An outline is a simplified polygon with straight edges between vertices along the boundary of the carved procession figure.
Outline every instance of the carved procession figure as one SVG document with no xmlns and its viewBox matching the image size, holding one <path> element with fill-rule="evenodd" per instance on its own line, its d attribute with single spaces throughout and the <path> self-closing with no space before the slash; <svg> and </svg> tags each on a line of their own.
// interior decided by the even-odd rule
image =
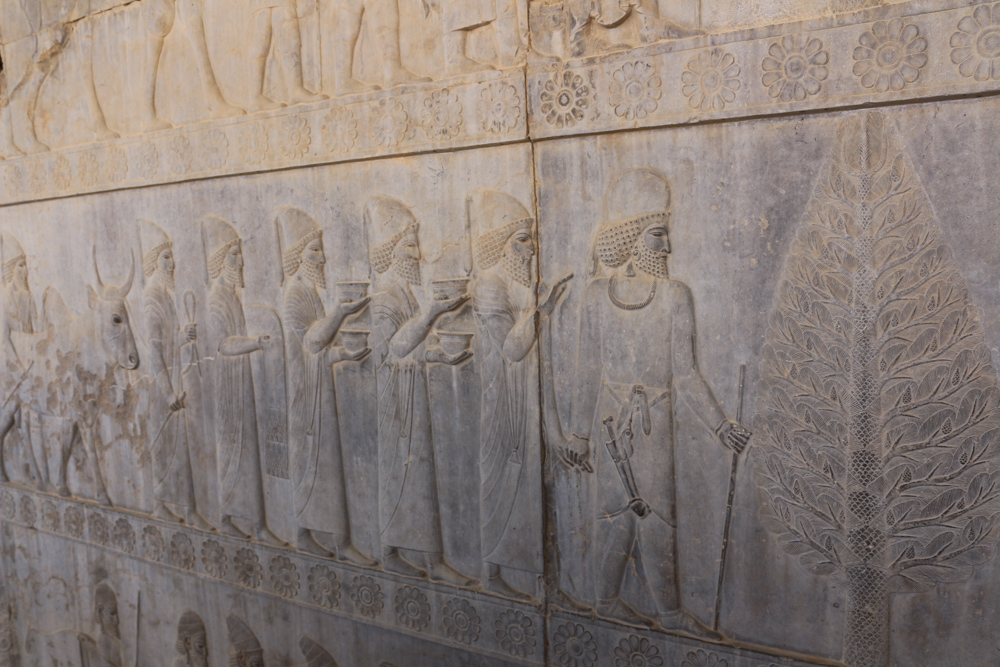
<svg viewBox="0 0 1000 667">
<path fill-rule="evenodd" d="M 444 559 L 426 365 L 429 360 L 456 365 L 469 356 L 467 351 L 451 356 L 438 347 L 427 349 L 425 342 L 434 324 L 442 314 L 456 309 L 468 300 L 468 294 L 434 302 L 423 312 L 410 287 L 421 284 L 421 253 L 418 234 L 419 223 L 405 204 L 388 196 L 374 196 L 366 202 L 364 216 L 371 237 L 377 240 L 369 252 L 376 279 L 372 318 L 373 352 L 378 400 L 379 503 L 383 568 L 389 571 L 410 576 L 428 576 L 433 580 L 464 586 L 471 585 L 475 580 L 455 570 Z"/>
<path fill-rule="evenodd" d="M 287 370 L 288 416 L 296 522 L 298 526 L 298 548 L 319 555 L 333 554 L 340 559 L 360 565 L 372 566 L 376 562 L 352 545 L 348 503 L 348 493 L 342 450 L 332 365 L 340 361 L 361 359 L 371 352 L 367 347 L 352 353 L 332 343 L 345 317 L 364 308 L 370 299 L 340 304 L 328 316 L 318 290 L 326 288 L 325 264 L 322 231 L 313 218 L 299 208 L 283 207 L 276 211 L 275 218 L 280 228 L 284 282 L 283 318 Z"/>
<path fill-rule="evenodd" d="M 251 0 L 252 15 L 249 47 L 249 79 L 252 90 L 251 110 L 255 111 L 278 108 L 285 105 L 268 96 L 265 91 L 268 57 L 273 53 L 284 85 L 286 103 L 293 104 L 323 100 L 325 95 L 312 93 L 303 86 L 301 55 L 302 44 L 296 0 Z"/>
<path fill-rule="evenodd" d="M 206 628 L 200 616 L 195 612 L 188 610 L 183 613 L 178 620 L 177 635 L 175 647 L 179 655 L 173 662 L 173 667 L 209 667 Z"/>
<path fill-rule="evenodd" d="M 280 546 L 285 544 L 267 527 L 254 388 L 249 355 L 274 344 L 268 336 L 248 336 L 243 304 L 239 292 L 244 286 L 241 238 L 229 222 L 214 216 L 208 216 L 202 220 L 208 273 L 211 284 L 209 299 L 209 351 L 215 356 L 216 440 L 219 471 L 219 485 L 222 519 L 221 531 L 230 536 L 246 538 L 254 537 L 263 543 Z"/>
<path fill-rule="evenodd" d="M 79 638 L 82 666 L 87 667 L 124 667 L 120 634 L 117 597 L 113 589 L 107 583 L 103 582 L 97 586 L 95 593 L 94 611 L 95 621 L 100 631 L 97 641 L 85 633 L 80 633 Z"/>
<path fill-rule="evenodd" d="M 182 352 L 192 353 L 186 349 L 196 344 L 198 326 L 193 322 L 180 326 L 174 301 L 174 282 L 175 262 L 172 240 L 155 222 L 140 219 L 139 226 L 141 244 L 142 272 L 144 277 L 143 302 L 148 347 L 147 370 L 152 386 L 148 418 L 150 444 L 154 483 L 154 516 L 167 521 L 185 521 L 190 525 L 205 530 L 213 529 L 197 510 L 193 483 L 189 421 L 181 378 L 183 367 Z"/>
<path fill-rule="evenodd" d="M 605 199 L 605 222 L 596 235 L 594 272 L 602 265 L 611 275 L 592 279 L 582 297 L 572 438 L 562 453 L 568 464 L 587 469 L 590 457 L 595 458 L 597 497 L 595 522 L 597 609 L 600 615 L 639 625 L 655 625 L 621 599 L 621 592 L 629 561 L 639 553 L 659 615 L 658 624 L 663 628 L 702 637 L 719 637 L 681 607 L 677 557 L 677 505 L 675 471 L 675 401 L 682 398 L 724 446 L 738 453 L 744 448 L 750 432 L 727 418 L 697 366 L 694 306 L 689 286 L 668 276 L 670 189 L 665 176 L 651 169 L 633 169 L 619 174 L 608 187 Z"/>
<path fill-rule="evenodd" d="M 542 305 L 536 307 L 537 273 L 535 269 L 536 244 L 533 218 L 521 203 L 507 194 L 491 190 L 476 190 L 467 197 L 467 209 L 472 223 L 478 223 L 481 230 L 473 245 L 477 277 L 472 290 L 476 327 L 475 346 L 481 380 L 480 447 L 480 500 L 483 585 L 492 592 L 516 598 L 530 598 L 530 594 L 512 588 L 503 577 L 504 568 L 528 572 L 539 577 L 543 576 L 541 447 L 536 398 L 538 386 L 537 326 L 540 314 L 550 315 L 562 292 L 562 283 L 549 293 Z"/>
<path fill-rule="evenodd" d="M 498 48 L 498 53 L 501 66 L 513 66 L 523 62 L 527 48 L 521 35 L 518 11 L 526 12 L 526 5 L 519 7 L 519 0 L 445 0 L 442 4 L 443 38 L 445 53 L 445 70 L 448 76 L 491 69 L 491 67 L 473 60 L 466 53 L 467 38 L 471 30 L 487 25 L 491 25 Z"/>
<path fill-rule="evenodd" d="M 231 667 L 264 667 L 264 652 L 256 636 L 243 620 L 231 614 L 226 618 L 230 646 L 229 653 Z"/>
</svg>

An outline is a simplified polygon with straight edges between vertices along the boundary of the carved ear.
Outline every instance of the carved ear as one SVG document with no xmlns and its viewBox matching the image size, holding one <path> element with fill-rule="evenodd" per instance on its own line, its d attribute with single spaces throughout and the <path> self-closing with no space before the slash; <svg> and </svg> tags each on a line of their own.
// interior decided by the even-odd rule
<svg viewBox="0 0 1000 667">
<path fill-rule="evenodd" d="M 91 285 L 87 285 L 88 293 L 88 304 L 90 309 L 94 309 L 96 306 L 100 298 L 98 294 Z"/>
</svg>

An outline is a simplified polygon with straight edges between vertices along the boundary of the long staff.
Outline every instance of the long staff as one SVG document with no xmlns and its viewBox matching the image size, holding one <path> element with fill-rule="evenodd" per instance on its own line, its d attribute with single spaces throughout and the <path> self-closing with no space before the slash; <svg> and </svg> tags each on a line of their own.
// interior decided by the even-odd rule
<svg viewBox="0 0 1000 667">
<path fill-rule="evenodd" d="M 730 532 L 737 471 L 739 459 L 739 455 L 735 450 L 732 454 L 731 474 L 730 474 L 724 531 L 714 613 L 713 630 L 718 630 L 720 617 L 722 590 L 725 574 L 726 563 Z M 744 391 L 746 364 L 742 363 L 739 368 L 738 383 L 738 399 L 736 420 L 737 424 L 742 424 Z"/>
</svg>

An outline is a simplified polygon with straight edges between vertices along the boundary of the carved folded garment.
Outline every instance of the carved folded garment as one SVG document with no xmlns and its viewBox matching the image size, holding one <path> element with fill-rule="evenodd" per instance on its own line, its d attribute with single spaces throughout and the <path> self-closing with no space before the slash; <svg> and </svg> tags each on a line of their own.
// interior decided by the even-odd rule
<svg viewBox="0 0 1000 667">
<path fill-rule="evenodd" d="M 379 505 L 382 546 L 409 549 L 425 552 L 440 552 L 442 548 L 431 425 L 431 418 L 423 343 L 416 346 L 405 358 L 397 359 L 390 351 L 392 336 L 419 313 L 419 307 L 408 287 L 385 277 L 380 290 L 373 296 L 372 319 L 373 346 L 378 404 Z"/>
<path fill-rule="evenodd" d="M 503 352 L 504 343 L 513 326 L 534 311 L 534 298 L 531 290 L 515 283 L 508 284 L 494 273 L 488 273 L 477 281 L 474 291 L 474 306 L 477 324 L 476 357 L 482 385 L 480 428 L 481 530 L 483 561 L 490 563 L 536 573 L 542 572 L 542 533 L 541 462 L 538 417 L 533 399 L 537 391 L 538 375 L 538 356 L 531 351 L 518 361 L 508 359 Z"/>
<path fill-rule="evenodd" d="M 257 523 L 263 521 L 264 513 L 261 468 L 258 441 L 254 391 L 249 357 L 245 355 L 226 357 L 218 353 L 220 343 L 230 336 L 246 336 L 246 324 L 242 303 L 232 288 L 216 284 L 209 295 L 209 348 L 214 356 L 217 405 L 216 410 L 216 442 L 221 485 L 220 496 L 223 515 L 233 516 Z"/>
<path fill-rule="evenodd" d="M 187 435 L 184 425 L 185 414 L 180 412 L 170 416 L 169 405 L 175 397 L 164 393 L 156 383 L 156 378 L 150 378 L 150 423 L 156 430 L 166 421 L 158 440 L 152 444 L 153 450 L 154 496 L 157 500 L 172 503 L 185 508 L 195 507 L 195 500 Z M 176 342 L 178 327 L 176 310 L 171 293 L 157 283 L 146 287 L 143 303 L 150 354 L 159 354 L 163 364 L 162 372 L 167 373 L 175 393 L 180 393 L 180 357 Z M 156 431 L 149 434 L 150 439 L 155 437 Z"/>
<path fill-rule="evenodd" d="M 304 338 L 310 326 L 327 315 L 316 289 L 296 277 L 290 280 L 286 288 L 282 317 L 285 328 L 285 343 L 288 385 L 289 431 L 296 517 L 299 527 L 345 536 L 349 531 L 347 500 L 333 372 L 327 347 L 315 355 L 304 348 Z"/>
</svg>

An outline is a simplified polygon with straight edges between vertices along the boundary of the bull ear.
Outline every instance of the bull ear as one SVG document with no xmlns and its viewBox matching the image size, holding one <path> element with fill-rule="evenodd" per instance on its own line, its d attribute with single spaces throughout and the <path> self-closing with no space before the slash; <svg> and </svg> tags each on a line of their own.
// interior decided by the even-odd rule
<svg viewBox="0 0 1000 667">
<path fill-rule="evenodd" d="M 99 296 L 92 286 L 88 284 L 87 288 L 88 290 L 88 305 L 90 309 L 94 309 L 96 307 L 100 297 Z"/>
</svg>

